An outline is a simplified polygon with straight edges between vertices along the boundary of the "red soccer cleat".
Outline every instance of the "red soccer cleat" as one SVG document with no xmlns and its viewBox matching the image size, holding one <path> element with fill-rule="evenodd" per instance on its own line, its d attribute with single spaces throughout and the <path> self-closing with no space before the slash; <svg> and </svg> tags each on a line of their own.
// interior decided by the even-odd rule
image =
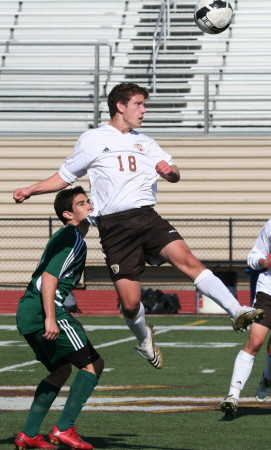
<svg viewBox="0 0 271 450">
<path fill-rule="evenodd" d="M 32 438 L 29 437 L 22 432 L 19 432 L 15 439 L 15 445 L 18 450 L 23 450 L 28 448 L 47 449 L 51 450 L 55 450 L 58 448 L 54 445 L 45 440 L 45 438 L 40 434 L 39 433 L 36 437 Z"/>
<path fill-rule="evenodd" d="M 71 447 L 69 448 L 72 450 L 82 449 L 80 450 L 92 450 L 94 447 L 90 444 L 85 441 L 79 436 L 74 427 L 72 427 L 65 431 L 60 432 L 56 426 L 54 426 L 50 432 L 49 431 L 48 437 L 51 443 L 58 445 L 62 443 L 67 445 Z"/>
</svg>

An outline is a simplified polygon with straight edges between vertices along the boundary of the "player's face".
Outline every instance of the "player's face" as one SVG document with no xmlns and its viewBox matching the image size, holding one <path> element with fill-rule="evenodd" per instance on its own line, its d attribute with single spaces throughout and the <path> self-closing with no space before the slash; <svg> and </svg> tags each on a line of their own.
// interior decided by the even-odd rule
<svg viewBox="0 0 271 450">
<path fill-rule="evenodd" d="M 120 103 L 121 108 L 120 108 L 123 116 L 123 120 L 129 129 L 137 128 L 141 126 L 146 110 L 145 103 L 145 99 L 143 95 L 141 94 L 136 94 L 129 100 L 127 104 Z"/>
<path fill-rule="evenodd" d="M 72 210 L 73 220 L 78 223 L 80 223 L 86 220 L 87 215 L 91 212 L 92 208 L 91 207 L 90 201 L 86 195 L 82 194 L 78 194 L 73 200 L 73 205 Z"/>
</svg>

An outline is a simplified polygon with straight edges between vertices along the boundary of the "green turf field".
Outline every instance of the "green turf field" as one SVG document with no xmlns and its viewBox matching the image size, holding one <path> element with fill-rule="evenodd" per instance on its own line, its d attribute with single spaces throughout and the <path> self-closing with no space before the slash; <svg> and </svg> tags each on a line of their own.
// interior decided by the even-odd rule
<svg viewBox="0 0 271 450">
<path fill-rule="evenodd" d="M 230 320 L 226 317 L 175 316 L 171 317 L 149 317 L 149 321 L 155 326 L 157 343 L 161 345 L 166 363 L 161 371 L 154 369 L 132 349 L 136 343 L 120 317 L 80 317 L 91 340 L 104 358 L 106 369 L 97 388 L 78 419 L 79 433 L 93 444 L 96 449 L 133 450 L 149 450 L 256 449 L 270 449 L 270 435 L 271 403 L 257 404 L 254 397 L 265 359 L 265 348 L 256 358 L 253 372 L 243 392 L 237 416 L 233 419 L 225 419 L 219 407 L 222 399 L 227 393 L 235 357 L 249 334 L 232 332 Z M 14 449 L 13 440 L 16 433 L 20 431 L 27 413 L 34 387 L 46 373 L 41 365 L 34 362 L 33 354 L 15 329 L 15 318 L 1 316 L 0 321 L 1 366 L 0 370 L 1 394 L 1 421 L 0 450 Z M 67 386 L 60 395 L 43 424 L 41 432 L 45 434 L 55 422 L 67 392 Z"/>
</svg>

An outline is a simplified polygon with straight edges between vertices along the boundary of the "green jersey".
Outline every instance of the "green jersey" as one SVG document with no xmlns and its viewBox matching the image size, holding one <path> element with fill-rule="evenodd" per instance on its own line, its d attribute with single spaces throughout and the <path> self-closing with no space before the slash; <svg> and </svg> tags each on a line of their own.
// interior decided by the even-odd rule
<svg viewBox="0 0 271 450">
<path fill-rule="evenodd" d="M 31 333 L 44 328 L 44 323 L 45 317 L 42 299 L 42 274 L 46 272 L 58 278 L 58 283 L 55 295 L 55 302 L 56 320 L 60 319 L 67 314 L 62 305 L 66 297 L 77 285 L 81 277 L 85 264 L 87 249 L 86 244 L 77 228 L 72 225 L 69 225 L 57 231 L 50 239 L 47 244 L 40 261 L 35 271 L 23 297 L 20 299 L 17 312 L 17 327 L 22 335 Z"/>
</svg>

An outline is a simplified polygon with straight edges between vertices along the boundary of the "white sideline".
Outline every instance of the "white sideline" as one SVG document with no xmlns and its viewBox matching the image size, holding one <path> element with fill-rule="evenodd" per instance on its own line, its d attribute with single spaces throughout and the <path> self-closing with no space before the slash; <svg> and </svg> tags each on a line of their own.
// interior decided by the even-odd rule
<svg viewBox="0 0 271 450">
<path fill-rule="evenodd" d="M 229 330 L 233 331 L 231 326 L 219 326 L 187 325 L 179 325 L 175 326 L 155 326 L 155 335 L 165 333 L 169 331 L 186 330 L 201 331 L 210 330 L 214 331 Z M 83 325 L 86 331 L 101 330 L 123 330 L 127 331 L 127 326 L 125 325 L 117 326 L 107 326 L 99 325 L 95 326 L 91 325 Z M 97 345 L 95 345 L 95 348 L 103 348 L 135 340 L 135 336 L 131 336 L 126 338 L 112 341 Z M 1 368 L 0 373 L 17 369 L 30 365 L 38 363 L 38 361 L 35 360 Z M 16 325 L 0 325 L 0 330 L 18 331 Z"/>
<path fill-rule="evenodd" d="M 95 397 L 95 394 L 89 398 L 84 406 L 84 411 L 89 411 L 94 412 L 98 411 L 117 412 L 121 411 L 130 412 L 151 412 L 155 413 L 162 412 L 190 411 L 211 409 L 217 411 L 224 397 L 208 396 L 204 397 L 160 396 L 112 396 Z M 1 410 L 19 411 L 29 410 L 32 402 L 32 396 L 24 396 L 22 392 L 22 396 L 10 397 L 0 397 Z M 62 410 L 67 398 L 60 395 L 54 402 L 51 409 L 53 411 Z M 258 407 L 258 403 L 255 401 L 255 397 L 245 397 L 240 399 L 240 404 L 248 404 L 251 406 Z"/>
<path fill-rule="evenodd" d="M 119 344 L 130 341 L 135 340 L 135 337 L 133 336 L 127 338 L 113 341 L 104 343 L 103 344 L 95 345 L 96 350 L 97 349 L 100 348 L 107 347 Z M 39 363 L 39 361 L 34 360 L 32 361 L 31 361 L 15 365 L 4 367 L 0 369 L 0 372 L 4 372 L 12 370 L 21 368 L 22 367 L 34 364 Z M 165 329 L 167 330 L 161 330 L 156 332 L 156 334 L 160 334 L 169 331 L 169 330 Z M 127 330 L 127 327 L 125 327 L 125 330 Z"/>
<path fill-rule="evenodd" d="M 180 325 L 164 326 L 154 325 L 155 334 L 158 334 L 159 330 L 170 331 L 174 330 L 178 331 L 185 330 L 204 331 L 208 330 L 213 331 L 233 331 L 232 326 L 219 326 L 197 325 Z M 82 323 L 86 331 L 103 330 L 128 330 L 127 325 L 85 325 Z M 16 325 L 0 325 L 0 330 L 16 331 L 17 329 Z"/>
</svg>

